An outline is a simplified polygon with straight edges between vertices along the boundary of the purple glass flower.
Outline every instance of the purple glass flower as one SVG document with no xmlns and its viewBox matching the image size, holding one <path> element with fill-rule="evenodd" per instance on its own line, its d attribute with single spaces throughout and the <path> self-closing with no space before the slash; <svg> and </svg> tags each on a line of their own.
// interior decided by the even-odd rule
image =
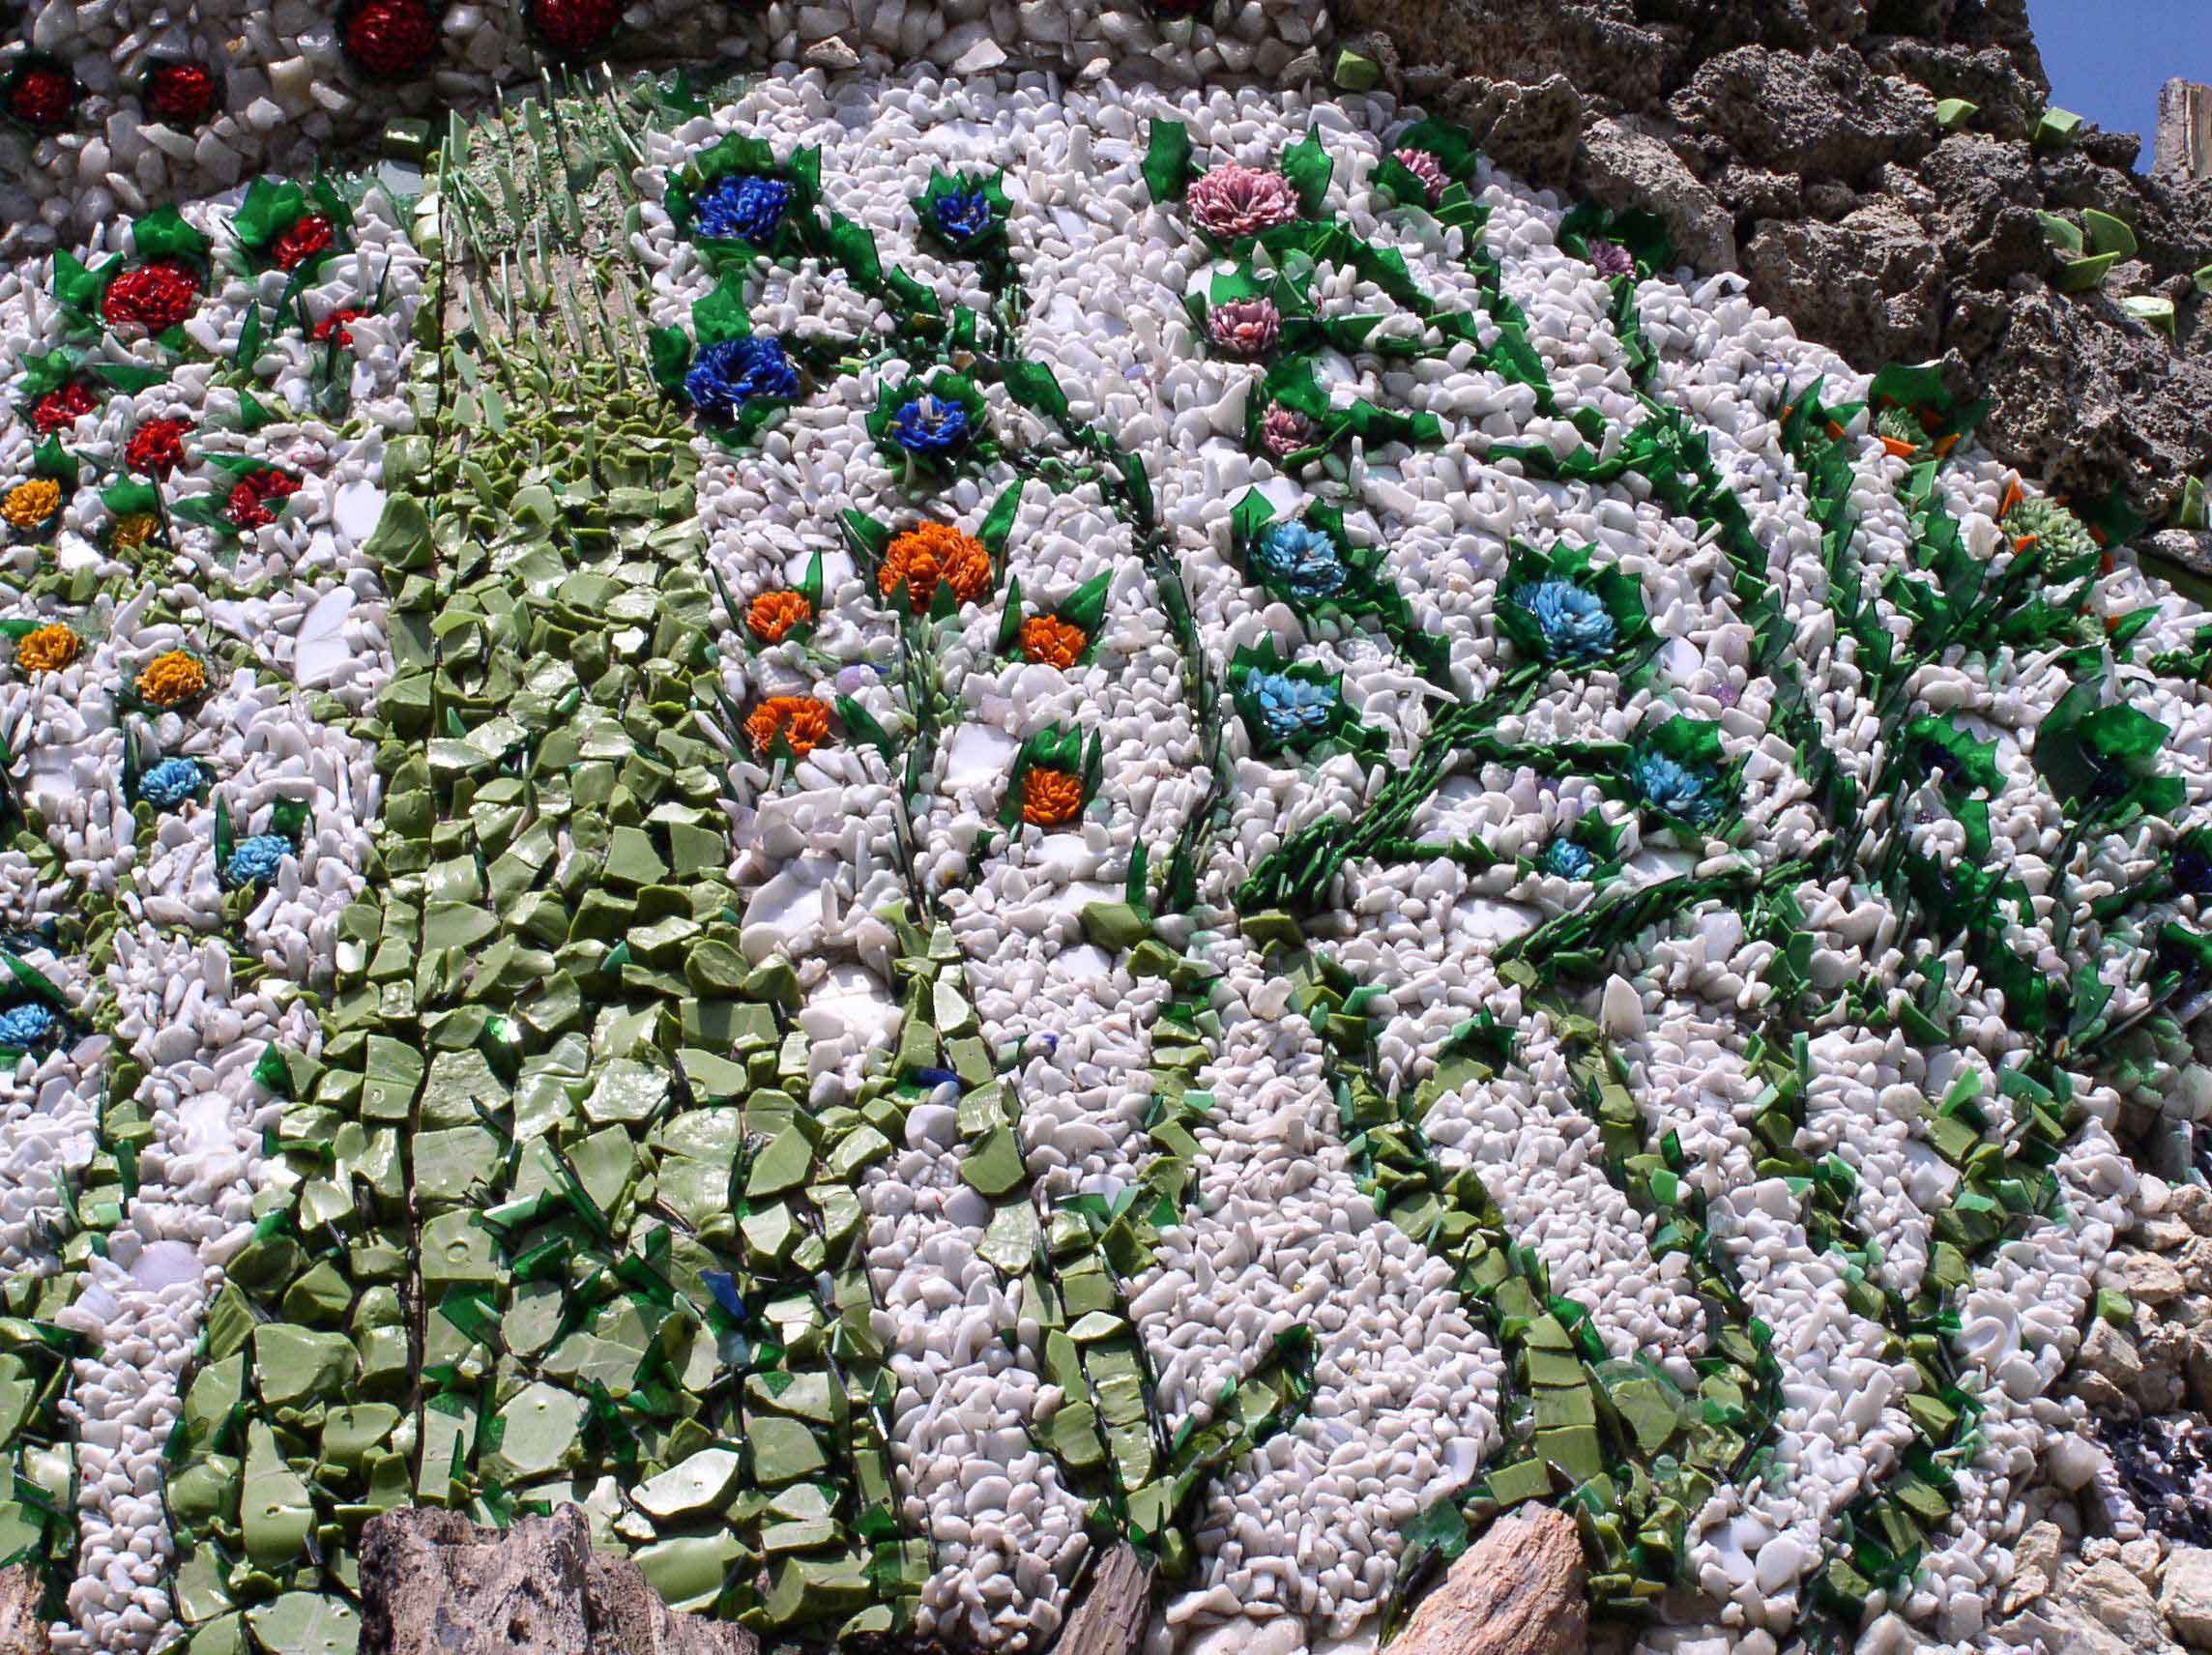
<svg viewBox="0 0 2212 1655">
<path fill-rule="evenodd" d="M 1615 243 L 1602 238 L 1591 238 L 1587 243 L 1588 258 L 1600 276 L 1608 279 L 1636 274 L 1635 259 L 1626 249 Z"/>
<path fill-rule="evenodd" d="M 1395 152 L 1394 159 L 1422 182 L 1432 206 L 1440 200 L 1451 182 L 1439 159 L 1430 152 L 1413 148 L 1403 148 Z"/>
<path fill-rule="evenodd" d="M 1193 221 L 1207 233 L 1223 242 L 1234 242 L 1295 220 L 1299 216 L 1298 198 L 1289 180 L 1279 172 L 1230 164 L 1214 169 L 1189 186 L 1188 202 Z"/>
<path fill-rule="evenodd" d="M 1279 402 L 1267 408 L 1261 423 L 1261 441 L 1267 453 L 1278 460 L 1311 446 L 1315 433 L 1314 423 L 1304 415 Z"/>
<path fill-rule="evenodd" d="M 1282 318 L 1276 304 L 1264 297 L 1227 303 L 1212 308 L 1208 319 L 1208 334 L 1215 347 L 1227 354 L 1248 360 L 1262 360 L 1273 351 L 1280 340 Z"/>
</svg>

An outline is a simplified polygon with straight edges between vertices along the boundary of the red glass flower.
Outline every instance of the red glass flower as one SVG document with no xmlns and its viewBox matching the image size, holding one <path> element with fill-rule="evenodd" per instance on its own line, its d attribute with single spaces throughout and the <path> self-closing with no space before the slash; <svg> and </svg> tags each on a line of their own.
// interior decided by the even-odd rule
<svg viewBox="0 0 2212 1655">
<path fill-rule="evenodd" d="M 71 77 L 57 69 L 40 63 L 25 67 L 15 75 L 8 93 L 8 113 L 24 125 L 42 131 L 56 131 L 67 123 L 76 91 Z"/>
<path fill-rule="evenodd" d="M 194 313 L 200 294 L 200 276 L 189 266 L 174 259 L 160 259 L 119 275 L 107 285 L 102 310 L 108 323 L 138 323 L 156 334 L 182 323 Z"/>
<path fill-rule="evenodd" d="M 617 0 L 532 0 L 529 15 L 535 30 L 550 50 L 562 56 L 582 56 L 600 48 L 611 38 L 620 21 L 621 8 Z"/>
<path fill-rule="evenodd" d="M 40 396 L 33 405 L 32 420 L 35 429 L 42 437 L 71 428 L 79 417 L 96 410 L 99 402 L 91 388 L 81 382 L 72 381 Z"/>
<path fill-rule="evenodd" d="M 344 48 L 357 66 L 378 78 L 400 78 L 418 72 L 430 57 L 436 43 L 436 24 L 425 0 L 363 0 L 345 22 Z"/>
<path fill-rule="evenodd" d="M 349 323 L 370 313 L 352 306 L 345 306 L 335 311 L 314 326 L 309 336 L 313 342 L 323 342 L 335 337 L 340 347 L 350 347 L 353 342 Z"/>
<path fill-rule="evenodd" d="M 190 431 L 189 422 L 182 419 L 154 418 L 140 423 L 125 446 L 125 464 L 131 472 L 165 479 L 184 459 L 183 440 Z"/>
<path fill-rule="evenodd" d="M 291 272 L 310 258 L 330 248 L 334 241 L 334 227 L 330 219 L 320 215 L 307 215 L 297 220 L 276 238 L 270 247 L 272 260 L 280 271 Z"/>
<path fill-rule="evenodd" d="M 214 75 L 200 63 L 170 63 L 158 66 L 148 77 L 145 93 L 146 109 L 154 118 L 172 126 L 184 128 L 196 127 L 210 115 L 218 99 Z"/>
<path fill-rule="evenodd" d="M 275 522 L 277 514 L 267 503 L 285 499 L 298 492 L 301 485 L 297 479 L 276 469 L 263 469 L 237 481 L 230 493 L 225 514 L 233 525 L 243 530 L 259 528 Z"/>
</svg>

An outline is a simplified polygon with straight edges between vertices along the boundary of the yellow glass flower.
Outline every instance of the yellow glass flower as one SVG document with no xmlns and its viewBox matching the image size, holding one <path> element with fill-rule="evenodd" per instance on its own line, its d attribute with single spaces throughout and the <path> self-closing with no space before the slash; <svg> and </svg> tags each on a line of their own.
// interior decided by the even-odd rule
<svg viewBox="0 0 2212 1655">
<path fill-rule="evenodd" d="M 0 504 L 0 513 L 12 527 L 21 531 L 30 531 L 44 526 L 58 514 L 62 506 L 62 490 L 53 479 L 38 478 L 21 482 L 10 489 Z"/>
<path fill-rule="evenodd" d="M 154 658 L 138 675 L 135 685 L 140 698 L 152 706 L 167 709 L 182 705 L 203 692 L 208 684 L 205 670 L 196 658 L 184 651 L 170 651 Z"/>
<path fill-rule="evenodd" d="M 18 640 L 16 648 L 16 661 L 27 673 L 40 674 L 59 672 L 73 664 L 81 653 L 82 640 L 73 628 L 65 624 L 55 623 L 42 626 Z"/>
<path fill-rule="evenodd" d="M 153 538 L 159 529 L 159 518 L 154 512 L 134 512 L 118 517 L 111 533 L 111 544 L 118 550 L 133 550 L 143 545 Z"/>
</svg>

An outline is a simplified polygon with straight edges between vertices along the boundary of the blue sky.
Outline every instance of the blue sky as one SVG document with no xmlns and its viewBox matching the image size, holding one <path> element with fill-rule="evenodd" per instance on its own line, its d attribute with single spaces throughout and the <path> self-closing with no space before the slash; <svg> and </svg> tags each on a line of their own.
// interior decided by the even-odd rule
<svg viewBox="0 0 2212 1655">
<path fill-rule="evenodd" d="M 2157 91 L 2166 79 L 2177 75 L 2212 83 L 2212 0 L 2028 0 L 2032 20 L 2056 104 L 2081 114 L 2110 131 L 2137 131 L 2145 141 L 2139 166 L 2148 170 Z"/>
</svg>

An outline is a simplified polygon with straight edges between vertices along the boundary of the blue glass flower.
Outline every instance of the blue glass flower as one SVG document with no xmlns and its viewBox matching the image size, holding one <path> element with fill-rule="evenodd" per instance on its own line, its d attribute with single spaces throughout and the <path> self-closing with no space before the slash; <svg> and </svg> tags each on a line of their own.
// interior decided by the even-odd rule
<svg viewBox="0 0 2212 1655">
<path fill-rule="evenodd" d="M 1319 731 L 1326 725 L 1338 703 L 1338 693 L 1332 685 L 1311 683 L 1281 673 L 1254 673 L 1249 688 L 1260 709 L 1262 720 L 1270 738 L 1284 742 L 1303 734 Z"/>
<path fill-rule="evenodd" d="M 684 381 L 687 398 L 702 412 L 727 419 L 752 399 L 785 400 L 798 393 L 799 375 L 778 338 L 764 334 L 712 343 L 698 352 Z"/>
<path fill-rule="evenodd" d="M 891 435 L 900 448 L 911 453 L 940 453 L 954 448 L 968 436 L 970 427 L 967 410 L 959 403 L 925 394 L 900 407 L 891 425 Z"/>
<path fill-rule="evenodd" d="M 1549 578 L 1521 587 L 1514 599 L 1531 617 L 1541 633 L 1548 657 L 1555 660 L 1585 659 L 1602 655 L 1613 647 L 1618 634 L 1615 619 L 1596 595 L 1568 580 Z"/>
<path fill-rule="evenodd" d="M 247 838 L 236 845 L 225 868 L 226 878 L 234 887 L 246 887 L 269 884 L 273 881 L 284 858 L 294 851 L 291 842 L 282 836 L 275 834 L 259 834 Z"/>
<path fill-rule="evenodd" d="M 1699 826 L 1718 816 L 1723 804 L 1711 789 L 1709 778 L 1662 754 L 1649 752 L 1637 758 L 1632 769 L 1632 778 L 1641 798 L 1651 809 Z"/>
<path fill-rule="evenodd" d="M 56 1032 L 59 1021 L 53 1009 L 43 1002 L 27 1001 L 0 1010 L 0 1046 L 24 1051 L 34 1050 Z"/>
<path fill-rule="evenodd" d="M 160 810 L 172 809 L 197 795 L 206 784 L 206 772 L 197 761 L 188 758 L 172 758 L 163 761 L 140 776 L 138 784 L 139 797 Z"/>
<path fill-rule="evenodd" d="M 938 198 L 934 210 L 937 228 L 946 239 L 956 244 L 965 244 L 988 232 L 994 222 L 994 211 L 986 193 L 980 187 L 949 191 Z"/>
<path fill-rule="evenodd" d="M 2183 892 L 2201 897 L 2212 894 L 2212 856 L 2201 846 L 2185 839 L 2176 845 L 2171 855 L 2171 870 L 2175 883 Z"/>
<path fill-rule="evenodd" d="M 759 247 L 772 241 L 782 224 L 795 193 L 788 182 L 755 175 L 728 175 L 716 181 L 694 201 L 696 233 L 713 239 L 742 240 Z"/>
<path fill-rule="evenodd" d="M 1595 859 L 1586 849 L 1569 840 L 1561 838 L 1553 840 L 1538 858 L 1538 865 L 1548 873 L 1570 880 L 1583 880 L 1588 878 L 1595 868 Z"/>
<path fill-rule="evenodd" d="M 1270 524 L 1254 541 L 1254 554 L 1266 572 L 1297 597 L 1309 599 L 1329 596 L 1345 587 L 1350 574 L 1332 538 L 1300 521 L 1287 520 Z"/>
</svg>

